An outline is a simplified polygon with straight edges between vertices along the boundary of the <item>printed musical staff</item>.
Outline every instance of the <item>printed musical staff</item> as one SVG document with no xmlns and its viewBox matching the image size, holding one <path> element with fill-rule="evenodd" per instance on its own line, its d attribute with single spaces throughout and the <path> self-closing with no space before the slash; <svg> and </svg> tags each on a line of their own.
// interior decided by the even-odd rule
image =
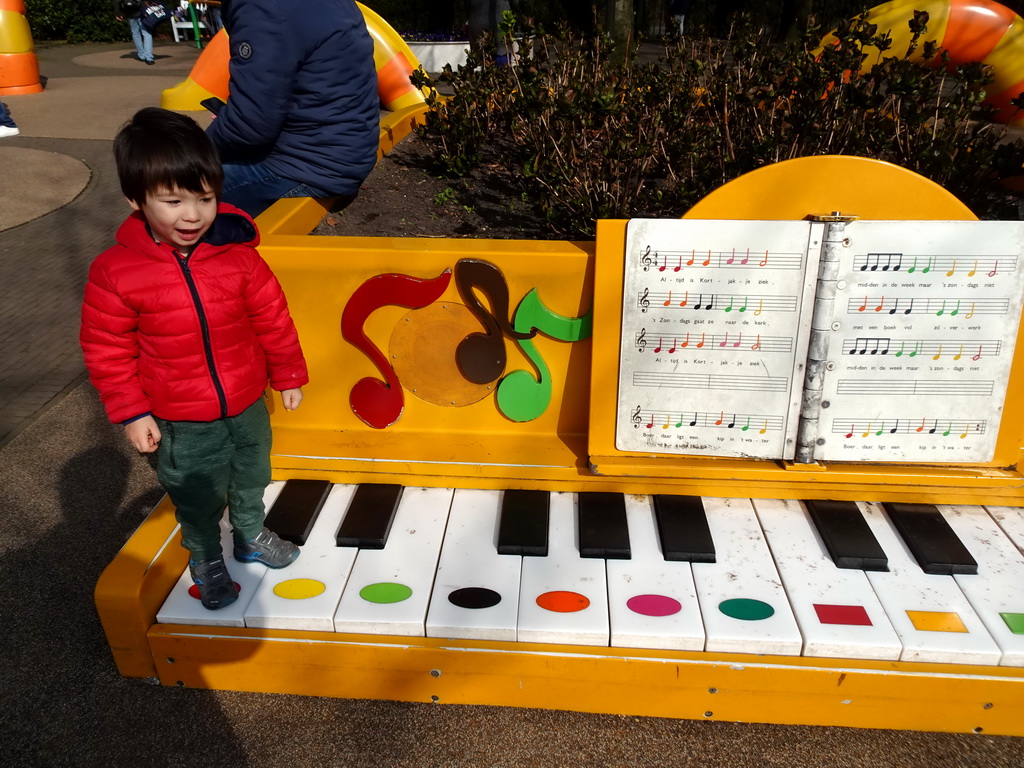
<svg viewBox="0 0 1024 768">
<path fill-rule="evenodd" d="M 781 416 L 760 414 L 735 413 L 723 411 L 710 412 L 700 411 L 663 411 L 643 410 L 640 406 L 636 406 L 631 415 L 631 422 L 636 429 L 659 430 L 663 431 L 684 430 L 688 428 L 716 428 L 754 435 L 781 431 L 785 422 Z"/>
<path fill-rule="evenodd" d="M 789 379 L 785 377 L 732 375 L 724 374 L 694 374 L 674 372 L 633 371 L 632 386 L 674 389 L 694 389 L 723 391 L 742 391 L 785 392 L 788 388 Z"/>
<path fill-rule="evenodd" d="M 699 293 L 695 299 L 688 290 L 681 299 L 678 293 L 671 290 L 662 292 L 649 290 L 646 286 L 637 296 L 637 307 L 645 314 L 652 306 L 675 310 L 679 309 L 708 311 L 713 310 L 742 313 L 751 312 L 755 315 L 759 315 L 763 312 L 793 313 L 797 310 L 798 300 L 796 296 L 777 295 L 765 296 L 753 296 L 745 294 Z"/>
<path fill-rule="evenodd" d="M 660 272 L 681 272 L 688 268 L 713 269 L 763 269 L 769 267 L 773 270 L 796 271 L 803 269 L 805 254 L 796 252 L 776 252 L 747 248 L 731 248 L 727 250 L 696 248 L 677 250 L 653 249 L 649 243 L 638 256 L 638 265 L 644 271 L 656 270 Z"/>
<path fill-rule="evenodd" d="M 995 382 L 988 380 L 971 381 L 895 379 L 850 379 L 839 379 L 837 393 L 844 395 L 888 396 L 948 396 L 983 397 L 992 396 Z"/>
<path fill-rule="evenodd" d="M 792 354 L 794 346 L 793 337 L 777 336 L 763 336 L 759 334 L 741 333 L 710 334 L 686 332 L 676 335 L 653 336 L 647 334 L 646 328 L 642 328 L 635 336 L 634 346 L 637 352 L 650 351 L 656 354 L 663 353 L 672 354 L 677 351 L 693 348 L 706 348 L 710 351 L 760 351 L 774 353 Z"/>
<path fill-rule="evenodd" d="M 969 319 L 975 315 L 1007 315 L 1010 301 L 1006 298 L 980 298 L 960 297 L 938 298 L 876 297 L 865 295 L 861 298 L 848 299 L 847 314 L 855 315 L 886 312 L 894 315 L 897 310 L 907 315 L 912 314 L 916 315 L 929 314 L 940 316 L 947 315 L 951 316 L 960 315 L 965 319 Z"/>
<path fill-rule="evenodd" d="M 959 419 L 924 418 L 917 419 L 895 418 L 866 420 L 861 418 L 852 418 L 836 417 L 831 424 L 831 434 L 839 434 L 848 440 L 858 437 L 862 439 L 889 435 L 920 435 L 946 437 L 953 436 L 964 440 L 969 436 L 986 434 L 987 420 L 974 421 Z"/>
<path fill-rule="evenodd" d="M 894 339 L 890 337 L 858 337 L 843 339 L 841 350 L 843 355 L 864 356 L 915 357 L 919 355 L 930 356 L 934 359 L 947 358 L 955 361 L 967 356 L 976 361 L 984 357 L 994 357 L 1000 355 L 1002 348 L 1002 340 L 986 340 L 964 343 L 954 338 L 924 340 L 920 339 Z"/>
<path fill-rule="evenodd" d="M 974 277 L 979 270 L 989 277 L 995 277 L 1000 274 L 1006 275 L 1016 271 L 1017 263 L 1017 256 L 1008 254 L 999 256 L 949 255 L 919 255 L 900 253 L 871 253 L 854 255 L 853 262 L 853 271 L 867 273 L 885 273 L 911 275 L 926 275 L 933 271 L 943 273 L 948 277 L 962 274 L 967 277 Z"/>
</svg>

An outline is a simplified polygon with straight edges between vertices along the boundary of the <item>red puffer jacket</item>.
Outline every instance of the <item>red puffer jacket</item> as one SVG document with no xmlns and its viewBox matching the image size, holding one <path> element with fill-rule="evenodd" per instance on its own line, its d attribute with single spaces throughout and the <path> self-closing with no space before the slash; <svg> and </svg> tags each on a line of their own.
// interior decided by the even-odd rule
<svg viewBox="0 0 1024 768">
<path fill-rule="evenodd" d="M 112 422 L 121 423 L 149 413 L 168 420 L 209 421 L 241 413 L 261 396 L 268 382 L 276 391 L 298 387 L 308 383 L 307 369 L 283 291 L 273 273 L 254 248 L 260 240 L 255 224 L 244 212 L 222 203 L 213 225 L 187 259 L 179 256 L 172 246 L 152 240 L 141 213 L 133 213 L 117 231 L 117 244 L 93 261 L 85 290 L 80 338 L 88 371 Z"/>
</svg>

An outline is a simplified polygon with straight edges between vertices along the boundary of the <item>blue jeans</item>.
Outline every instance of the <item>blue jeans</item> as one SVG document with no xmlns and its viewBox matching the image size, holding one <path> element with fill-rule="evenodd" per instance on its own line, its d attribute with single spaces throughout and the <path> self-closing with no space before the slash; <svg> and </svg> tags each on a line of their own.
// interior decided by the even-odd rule
<svg viewBox="0 0 1024 768">
<path fill-rule="evenodd" d="M 14 121 L 11 117 L 6 105 L 0 102 L 0 126 L 15 128 L 17 127 Z"/>
<path fill-rule="evenodd" d="M 153 54 L 153 40 L 152 35 L 142 24 L 141 18 L 127 18 L 129 24 L 133 40 L 138 58 L 143 61 L 152 61 L 154 57 Z"/>
<path fill-rule="evenodd" d="M 265 163 L 242 164 L 234 163 L 224 163 L 224 180 L 221 199 L 243 210 L 254 218 L 264 211 L 280 198 L 309 197 L 319 198 L 332 197 L 330 193 L 315 187 L 294 180 L 281 177 L 266 167 Z"/>
</svg>

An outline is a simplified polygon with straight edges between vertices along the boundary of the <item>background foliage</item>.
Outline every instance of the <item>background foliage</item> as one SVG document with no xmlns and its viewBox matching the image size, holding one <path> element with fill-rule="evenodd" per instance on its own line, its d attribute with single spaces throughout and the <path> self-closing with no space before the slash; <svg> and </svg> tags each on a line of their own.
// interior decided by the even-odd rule
<svg viewBox="0 0 1024 768">
<path fill-rule="evenodd" d="M 35 41 L 55 40 L 65 40 L 69 42 L 106 42 L 128 40 L 130 36 L 127 23 L 115 21 L 111 0 L 26 0 L 26 16 Z"/>
<path fill-rule="evenodd" d="M 458 72 L 447 71 L 438 78 L 454 95 L 448 100 L 434 99 L 423 135 L 434 145 L 438 171 L 454 176 L 470 173 L 482 162 L 504 164 L 523 195 L 544 213 L 554 233 L 571 238 L 592 238 L 596 218 L 677 217 L 711 191 L 737 176 L 765 165 L 800 156 L 842 154 L 879 158 L 918 172 L 950 190 L 982 218 L 1019 218 L 1017 200 L 999 182 L 1024 175 L 1024 141 L 1005 142 L 1005 126 L 990 122 L 991 110 L 981 102 L 992 70 L 975 62 L 949 71 L 910 62 L 907 50 L 891 50 L 882 64 L 869 71 L 860 71 L 864 45 L 890 46 L 873 25 L 860 21 L 841 25 L 838 44 L 813 54 L 823 30 L 811 28 L 803 39 L 786 44 L 772 43 L 770 29 L 740 25 L 728 40 L 696 34 L 667 42 L 657 60 L 613 57 L 608 39 L 563 29 L 558 36 L 534 34 L 530 29 L 508 29 L 522 38 L 520 54 L 513 66 L 497 66 L 479 49 Z M 916 14 L 908 22 L 928 60 L 935 56 L 934 43 L 926 43 L 927 14 Z"/>
</svg>

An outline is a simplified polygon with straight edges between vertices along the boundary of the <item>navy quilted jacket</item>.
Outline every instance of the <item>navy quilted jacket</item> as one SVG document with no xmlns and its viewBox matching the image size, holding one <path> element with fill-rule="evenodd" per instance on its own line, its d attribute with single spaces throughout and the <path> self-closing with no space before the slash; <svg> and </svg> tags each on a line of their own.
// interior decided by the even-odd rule
<svg viewBox="0 0 1024 768">
<path fill-rule="evenodd" d="M 372 42 L 363 17 L 354 0 L 232 0 L 224 5 L 224 23 L 230 38 L 230 97 L 207 131 L 226 162 L 265 162 L 276 175 L 311 185 L 335 195 L 354 194 L 375 164 L 379 127 L 379 103 Z"/>
</svg>

